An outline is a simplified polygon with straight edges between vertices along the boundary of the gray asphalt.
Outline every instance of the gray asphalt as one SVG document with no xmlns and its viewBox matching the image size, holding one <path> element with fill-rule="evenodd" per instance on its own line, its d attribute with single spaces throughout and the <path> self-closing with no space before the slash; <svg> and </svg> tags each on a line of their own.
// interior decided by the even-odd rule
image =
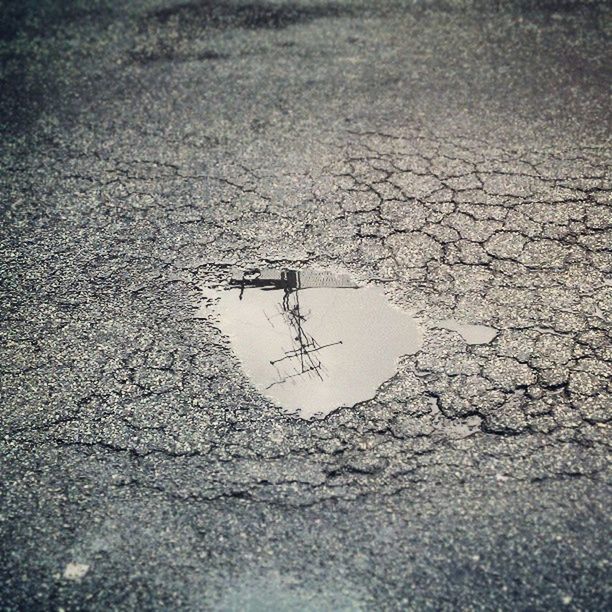
<svg viewBox="0 0 612 612">
<path fill-rule="evenodd" d="M 217 610 L 610 610 L 609 496 L 610 284 L 609 10 L 603 2 L 173 2 L 10 2 L 2 8 L 1 186 L 1 325 L 0 607 L 4 610 L 208 609 Z M 213 320 L 194 318 L 201 290 L 226 278 L 233 266 L 321 267 L 349 271 L 360 283 L 379 282 L 393 303 L 417 312 L 426 330 L 425 344 L 370 401 L 314 421 L 291 418 L 255 391 Z M 434 321 L 451 318 L 500 330 L 492 343 L 468 347 L 455 331 L 433 328 Z"/>
</svg>

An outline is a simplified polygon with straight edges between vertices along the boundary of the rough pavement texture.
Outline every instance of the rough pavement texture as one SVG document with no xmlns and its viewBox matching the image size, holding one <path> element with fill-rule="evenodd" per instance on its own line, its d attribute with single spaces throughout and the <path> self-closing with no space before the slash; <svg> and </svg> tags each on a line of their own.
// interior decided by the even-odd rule
<svg viewBox="0 0 612 612">
<path fill-rule="evenodd" d="M 1 268 L 2 272 L 0 598 L 2 609 L 478 609 L 609 609 L 609 421 L 611 288 L 608 10 L 600 2 L 519 2 L 506 9 L 492 2 L 353 3 L 135 2 L 8 3 L 2 24 Z M 212 317 L 194 318 L 200 289 L 224 280 L 233 264 L 344 268 L 362 282 L 381 282 L 391 301 L 415 309 L 428 329 L 424 345 L 370 401 L 312 423 L 287 416 L 253 390 Z M 500 334 L 488 345 L 468 346 L 457 333 L 430 327 L 437 319 L 495 326 Z"/>
</svg>

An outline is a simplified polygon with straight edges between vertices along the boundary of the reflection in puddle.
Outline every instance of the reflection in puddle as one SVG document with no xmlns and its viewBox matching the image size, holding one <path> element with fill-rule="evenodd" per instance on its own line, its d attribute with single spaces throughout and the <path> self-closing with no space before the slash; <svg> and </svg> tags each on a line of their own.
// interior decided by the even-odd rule
<svg viewBox="0 0 612 612">
<path fill-rule="evenodd" d="M 463 324 L 453 320 L 436 321 L 434 327 L 441 329 L 458 332 L 462 336 L 466 343 L 471 345 L 482 344 L 486 344 L 490 342 L 497 336 L 498 332 L 495 328 L 483 325 Z"/>
<path fill-rule="evenodd" d="M 397 359 L 402 355 L 415 353 L 421 346 L 423 337 L 412 315 L 390 305 L 382 291 L 376 287 L 357 288 L 346 276 L 285 270 L 246 273 L 231 280 L 237 286 L 221 293 L 217 307 L 221 330 L 230 337 L 234 351 L 241 361 L 246 372 L 260 391 L 291 412 L 296 412 L 302 417 L 324 416 L 340 406 L 350 406 L 373 397 L 378 387 L 396 373 Z"/>
</svg>

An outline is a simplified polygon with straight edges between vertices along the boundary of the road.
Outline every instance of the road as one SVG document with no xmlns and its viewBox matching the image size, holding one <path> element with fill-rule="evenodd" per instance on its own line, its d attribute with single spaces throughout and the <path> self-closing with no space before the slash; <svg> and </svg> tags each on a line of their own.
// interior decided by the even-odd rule
<svg viewBox="0 0 612 612">
<path fill-rule="evenodd" d="M 610 610 L 609 497 L 610 285 L 609 11 L 603 2 L 333 2 L 93 1 L 10 3 L 3 8 L 2 42 L 1 155 L 2 385 L 0 454 L 1 606 L 4 610 L 204 609 L 225 610 Z M 349 272 L 359 283 L 378 283 L 395 305 L 419 312 L 426 340 L 372 400 L 313 421 L 288 416 L 254 390 L 214 320 L 194 317 L 203 289 L 227 278 L 235 266 L 315 268 Z M 453 330 L 434 328 L 435 320 L 452 319 L 499 330 L 492 343 L 469 346 Z"/>
</svg>

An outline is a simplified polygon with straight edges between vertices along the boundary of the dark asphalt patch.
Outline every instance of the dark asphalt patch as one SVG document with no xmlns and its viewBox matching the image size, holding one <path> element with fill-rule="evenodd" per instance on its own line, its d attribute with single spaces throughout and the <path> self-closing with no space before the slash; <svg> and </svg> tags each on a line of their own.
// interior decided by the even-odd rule
<svg viewBox="0 0 612 612">
<path fill-rule="evenodd" d="M 264 2 L 238 3 L 208 0 L 201 2 L 189 2 L 150 11 L 141 18 L 139 25 L 140 39 L 131 53 L 133 61 L 143 64 L 156 61 L 197 61 L 223 59 L 224 55 L 212 50 L 194 53 L 193 46 L 202 37 L 203 33 L 212 30 L 220 31 L 233 29 L 252 30 L 281 30 L 293 25 L 303 25 L 318 19 L 335 18 L 353 14 L 352 9 L 327 3 L 300 6 L 296 3 L 275 4 Z"/>
<path fill-rule="evenodd" d="M 296 3 L 274 4 L 266 2 L 239 3 L 231 2 L 221 2 L 214 0 L 207 0 L 199 2 L 189 2 L 153 11 L 148 15 L 148 19 L 164 25 L 174 21 L 178 27 L 187 30 L 214 28 L 279 29 L 296 24 L 302 24 L 316 19 L 330 17 L 338 17 L 350 12 L 345 8 L 341 8 L 332 3 L 324 3 L 307 6 L 301 6 Z"/>
</svg>

